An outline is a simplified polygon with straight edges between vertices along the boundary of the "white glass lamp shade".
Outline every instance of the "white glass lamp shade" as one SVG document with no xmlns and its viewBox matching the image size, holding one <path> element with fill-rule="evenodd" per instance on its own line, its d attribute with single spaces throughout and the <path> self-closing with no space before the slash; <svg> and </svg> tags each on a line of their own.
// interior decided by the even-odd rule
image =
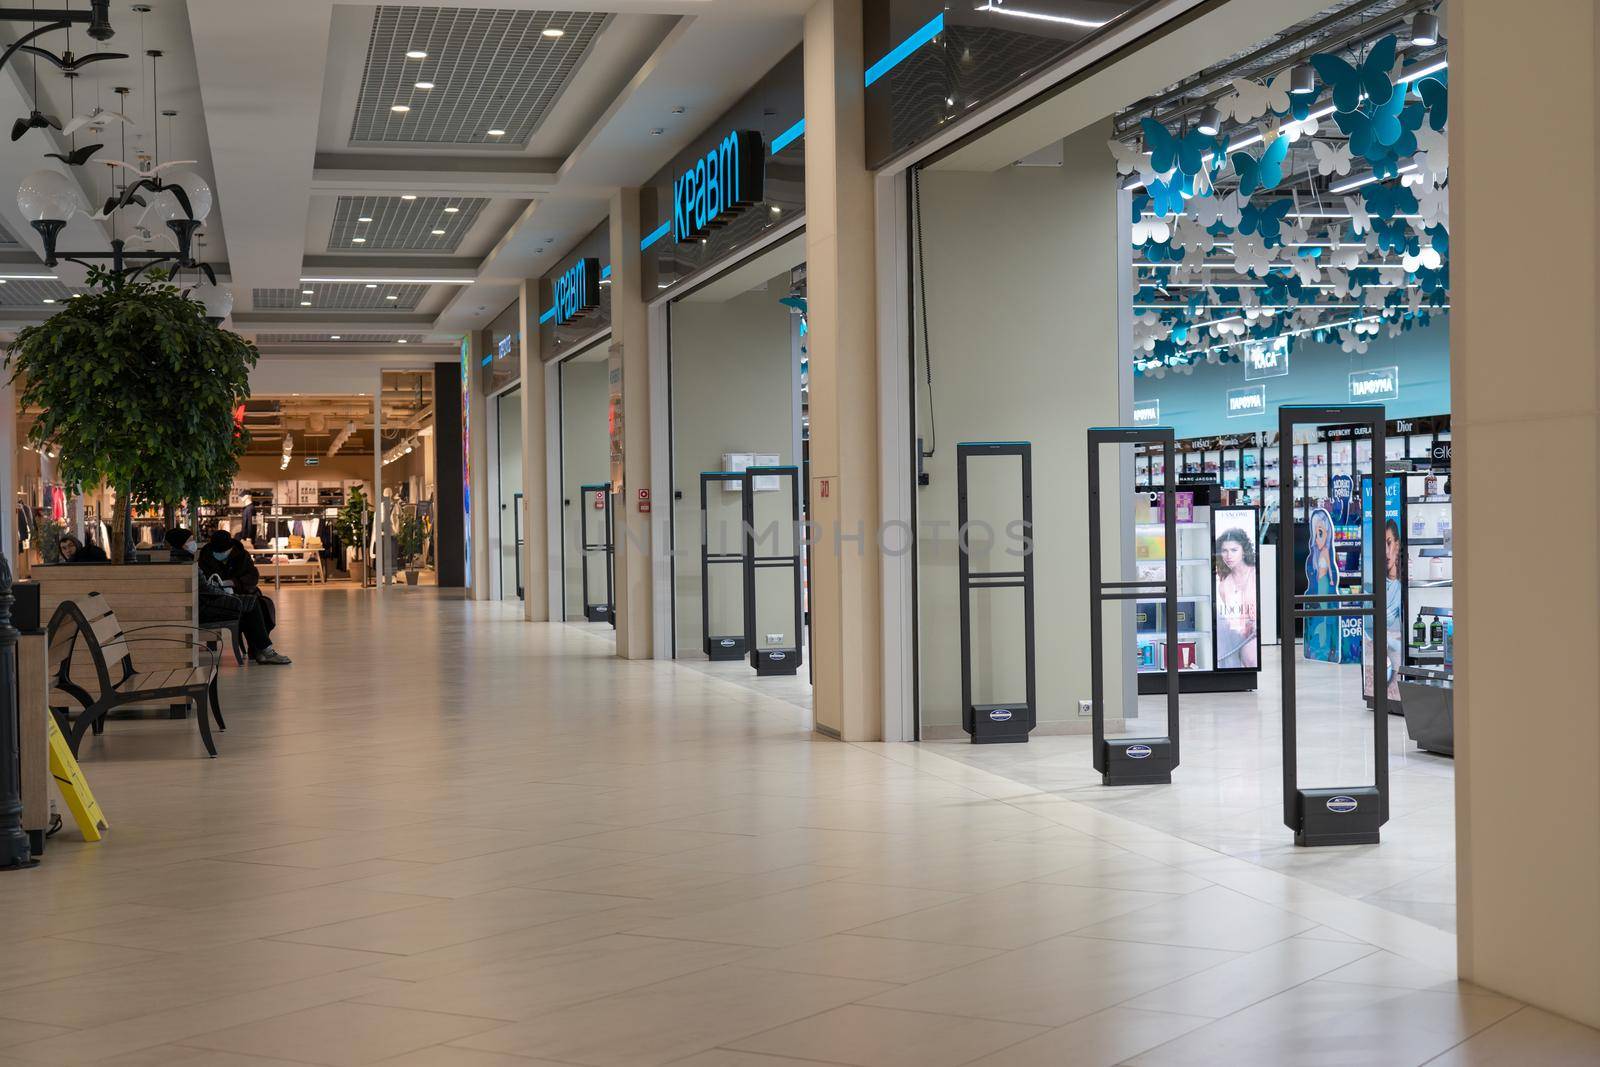
<svg viewBox="0 0 1600 1067">
<path fill-rule="evenodd" d="M 193 171 L 184 170 L 172 173 L 162 180 L 166 186 L 180 185 L 190 200 L 194 220 L 203 222 L 208 216 L 214 204 L 213 192 L 205 179 Z M 152 207 L 161 217 L 164 222 L 188 219 L 177 198 L 164 190 L 153 200 Z"/>
<path fill-rule="evenodd" d="M 54 170 L 41 170 L 29 174 L 19 185 L 17 195 L 18 209 L 29 222 L 41 221 L 46 219 L 64 221 L 71 219 L 80 206 L 80 193 L 70 178 Z"/>
<path fill-rule="evenodd" d="M 191 298 L 199 302 L 205 307 L 207 317 L 220 320 L 228 317 L 233 307 L 234 297 L 230 287 L 212 284 L 208 281 L 203 281 L 191 291 Z"/>
</svg>

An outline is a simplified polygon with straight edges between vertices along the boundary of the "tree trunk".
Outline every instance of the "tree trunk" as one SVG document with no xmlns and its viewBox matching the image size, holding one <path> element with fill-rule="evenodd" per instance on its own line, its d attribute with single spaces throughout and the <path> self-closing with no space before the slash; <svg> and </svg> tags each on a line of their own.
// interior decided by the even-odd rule
<svg viewBox="0 0 1600 1067">
<path fill-rule="evenodd" d="M 109 543 L 107 547 L 107 557 L 112 564 L 123 564 L 131 553 L 129 549 L 128 540 L 131 533 L 131 504 L 128 494 L 119 486 L 115 491 L 115 503 L 111 516 Z"/>
</svg>

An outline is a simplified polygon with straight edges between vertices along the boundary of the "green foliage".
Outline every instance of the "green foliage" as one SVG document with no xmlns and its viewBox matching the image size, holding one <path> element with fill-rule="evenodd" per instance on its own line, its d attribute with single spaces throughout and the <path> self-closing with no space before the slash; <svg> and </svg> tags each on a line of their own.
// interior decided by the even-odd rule
<svg viewBox="0 0 1600 1067">
<path fill-rule="evenodd" d="M 350 490 L 345 504 L 336 515 L 334 522 L 335 529 L 342 543 L 356 548 L 359 553 L 367 538 L 367 524 L 371 506 L 359 486 L 353 486 Z"/>
<path fill-rule="evenodd" d="M 417 566 L 424 547 L 426 531 L 423 521 L 414 514 L 402 519 L 396 532 L 396 546 L 398 554 L 408 567 Z"/>
<path fill-rule="evenodd" d="M 55 564 L 60 562 L 59 539 L 66 531 L 65 525 L 53 519 L 48 519 L 36 525 L 32 540 L 32 546 L 40 552 L 42 561 L 47 564 Z"/>
<path fill-rule="evenodd" d="M 89 290 L 71 299 L 45 323 L 23 329 L 8 347 L 4 365 L 20 385 L 19 403 L 43 412 L 30 433 L 30 441 L 59 450 L 59 476 L 67 485 L 92 487 L 103 480 L 133 498 L 162 503 L 224 496 L 248 443 L 248 433 L 234 427 L 233 410 L 249 395 L 248 374 L 260 356 L 253 344 L 206 321 L 204 308 L 156 272 L 141 280 L 125 280 L 105 271 L 91 268 Z"/>
</svg>

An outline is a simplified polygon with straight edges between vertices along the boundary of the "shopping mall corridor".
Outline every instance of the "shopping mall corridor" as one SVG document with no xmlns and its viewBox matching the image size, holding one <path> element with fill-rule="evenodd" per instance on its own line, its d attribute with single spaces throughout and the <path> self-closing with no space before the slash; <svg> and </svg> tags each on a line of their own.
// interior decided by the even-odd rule
<svg viewBox="0 0 1600 1067">
<path fill-rule="evenodd" d="M 1451 979 L 1448 934 L 942 756 L 934 746 L 840 744 L 812 737 L 797 706 L 674 664 L 617 662 L 607 642 L 570 626 L 525 624 L 505 605 L 474 604 L 431 589 L 284 591 L 279 643 L 293 667 L 224 666 L 221 758 L 206 760 L 192 725 L 157 719 L 115 722 L 85 745 L 82 764 L 113 826 L 104 842 L 85 845 L 69 827 L 34 871 L 0 874 L 0 909 L 9 933 L 0 961 L 0 1064 L 246 1065 L 308 1064 L 525 1065 L 1046 1065 L 1528 1064 L 1600 1062 L 1600 1034 Z"/>
</svg>

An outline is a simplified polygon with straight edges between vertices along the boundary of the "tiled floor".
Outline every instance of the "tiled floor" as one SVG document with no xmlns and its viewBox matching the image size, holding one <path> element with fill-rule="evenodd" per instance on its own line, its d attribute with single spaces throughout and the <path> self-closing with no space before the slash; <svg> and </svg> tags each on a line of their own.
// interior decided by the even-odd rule
<svg viewBox="0 0 1600 1067">
<path fill-rule="evenodd" d="M 796 704 L 677 664 L 616 662 L 606 642 L 570 626 L 521 624 L 512 608 L 447 599 L 434 589 L 364 591 L 283 591 L 280 642 L 295 666 L 226 668 L 221 759 L 204 759 L 192 723 L 117 722 L 86 746 L 83 765 L 114 826 L 104 843 L 84 845 L 68 830 L 33 872 L 0 874 L 0 909 L 9 937 L 0 960 L 0 1063 L 242 1067 L 288 1064 L 525 1065 L 987 1065 L 1584 1064 L 1600 1061 L 1600 1034 L 1453 980 L 1449 934 L 1091 805 L 950 758 L 944 745 L 845 745 L 813 738 Z"/>
</svg>

